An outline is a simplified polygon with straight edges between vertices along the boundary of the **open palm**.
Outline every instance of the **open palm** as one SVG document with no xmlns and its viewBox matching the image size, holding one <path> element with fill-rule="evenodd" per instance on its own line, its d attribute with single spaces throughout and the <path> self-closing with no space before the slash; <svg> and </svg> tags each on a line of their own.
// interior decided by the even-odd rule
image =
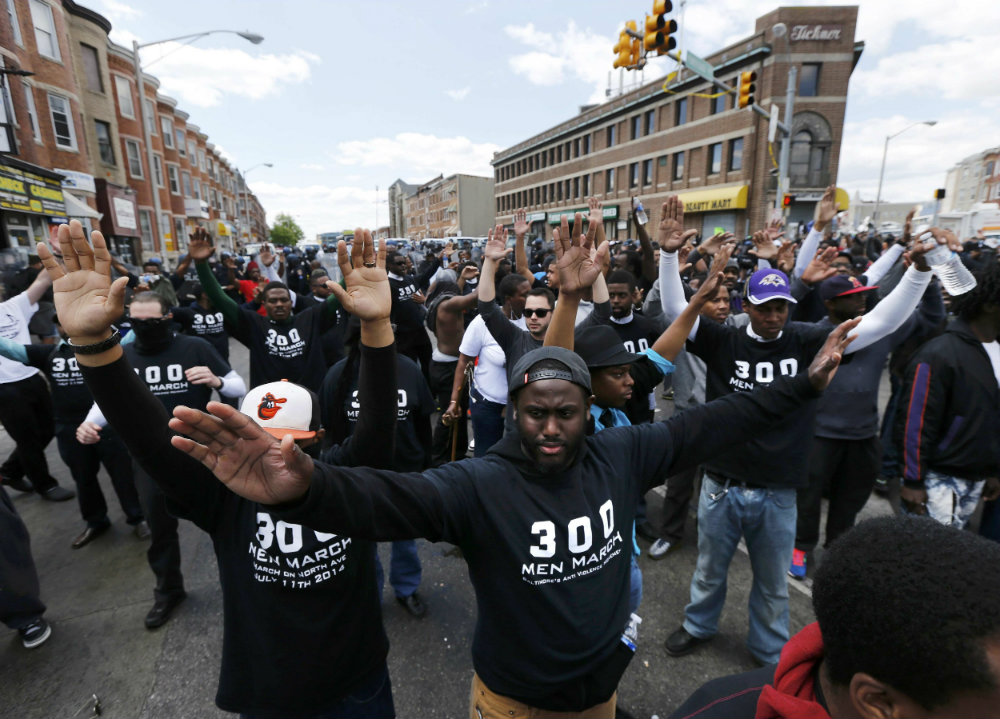
<svg viewBox="0 0 1000 719">
<path fill-rule="evenodd" d="M 683 204 L 677 195 L 670 195 L 661 207 L 661 218 L 658 230 L 658 240 L 662 251 L 675 252 L 680 249 L 691 235 L 684 232 L 684 215 Z"/>
<path fill-rule="evenodd" d="M 341 240 L 338 244 L 338 263 L 344 278 L 344 287 L 330 280 L 327 285 L 336 296 L 345 310 L 363 320 L 368 321 L 389 318 L 391 311 L 391 292 L 385 267 L 386 251 L 386 243 L 382 241 L 376 254 L 370 230 L 357 228 L 349 257 L 345 242 Z"/>
<path fill-rule="evenodd" d="M 576 229 L 582 227 L 582 216 L 578 212 L 575 216 L 574 231 L 569 230 L 567 216 L 561 217 L 560 238 L 555 244 L 557 260 L 556 265 L 560 280 L 560 292 L 577 292 L 592 286 L 601 273 L 603 263 L 609 251 L 608 244 L 604 243 L 595 251 L 593 246 L 598 224 L 591 221 L 586 234 L 575 233 Z"/>
</svg>

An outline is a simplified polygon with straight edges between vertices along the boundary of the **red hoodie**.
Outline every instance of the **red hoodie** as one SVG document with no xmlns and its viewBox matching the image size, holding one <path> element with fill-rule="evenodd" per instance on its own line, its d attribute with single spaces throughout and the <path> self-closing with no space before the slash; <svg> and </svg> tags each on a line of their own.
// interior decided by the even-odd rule
<svg viewBox="0 0 1000 719">
<path fill-rule="evenodd" d="M 764 687 L 758 699 L 756 714 L 756 719 L 830 719 L 829 713 L 816 697 L 815 684 L 818 664 L 823 659 L 823 639 L 818 623 L 814 622 L 792 637 L 783 649 L 774 675 L 773 684 Z"/>
</svg>

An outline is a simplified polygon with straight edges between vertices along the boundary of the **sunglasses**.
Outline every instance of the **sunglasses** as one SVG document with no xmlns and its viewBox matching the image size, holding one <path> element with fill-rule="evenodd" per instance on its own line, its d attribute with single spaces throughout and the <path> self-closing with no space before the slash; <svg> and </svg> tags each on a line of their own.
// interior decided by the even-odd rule
<svg viewBox="0 0 1000 719">
<path fill-rule="evenodd" d="M 523 312 L 524 316 L 529 317 L 533 317 L 544 318 L 550 313 L 550 309 L 541 308 L 539 309 L 525 309 Z"/>
</svg>

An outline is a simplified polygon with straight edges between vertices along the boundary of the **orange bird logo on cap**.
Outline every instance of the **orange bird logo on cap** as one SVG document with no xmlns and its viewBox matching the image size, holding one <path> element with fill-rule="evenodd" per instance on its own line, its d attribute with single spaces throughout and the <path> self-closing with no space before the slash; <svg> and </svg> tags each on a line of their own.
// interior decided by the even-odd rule
<svg viewBox="0 0 1000 719">
<path fill-rule="evenodd" d="M 272 393 L 268 392 L 263 396 L 257 409 L 258 417 L 263 420 L 270 420 L 274 418 L 277 413 L 281 408 L 279 404 L 287 402 L 286 398 L 276 398 Z"/>
</svg>

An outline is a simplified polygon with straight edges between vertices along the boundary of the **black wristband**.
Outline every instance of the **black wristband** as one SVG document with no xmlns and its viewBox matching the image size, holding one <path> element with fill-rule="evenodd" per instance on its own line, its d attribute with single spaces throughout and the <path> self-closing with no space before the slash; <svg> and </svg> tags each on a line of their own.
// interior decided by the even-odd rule
<svg viewBox="0 0 1000 719">
<path fill-rule="evenodd" d="M 121 339 L 121 335 L 117 329 L 113 329 L 112 334 L 107 338 L 97 343 L 86 345 L 76 345 L 67 339 L 67 343 L 73 350 L 76 354 L 87 355 L 99 354 L 112 348 L 120 343 Z"/>
</svg>

